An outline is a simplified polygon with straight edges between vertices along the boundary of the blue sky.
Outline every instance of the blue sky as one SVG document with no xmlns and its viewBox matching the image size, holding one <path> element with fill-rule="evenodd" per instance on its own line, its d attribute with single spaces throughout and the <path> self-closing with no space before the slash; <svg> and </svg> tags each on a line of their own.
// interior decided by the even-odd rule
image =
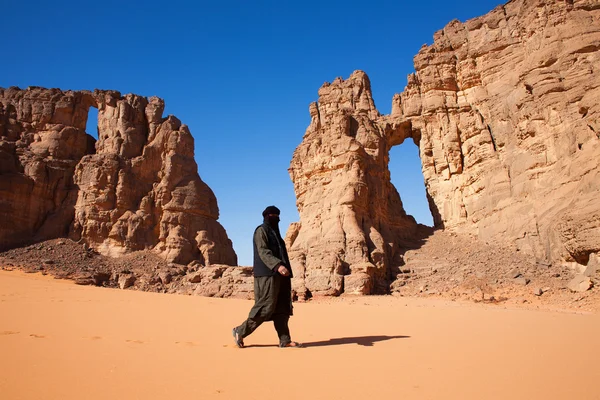
<svg viewBox="0 0 600 400">
<path fill-rule="evenodd" d="M 308 104 L 317 100 L 317 88 L 339 76 L 346 78 L 355 70 L 362 69 L 369 75 L 376 105 L 381 113 L 390 113 L 392 96 L 405 88 L 407 75 L 414 71 L 412 60 L 422 45 L 432 43 L 434 33 L 453 19 L 463 21 L 487 13 L 502 2 L 495 0 L 460 0 L 408 2 L 394 1 L 172 1 L 64 2 L 3 0 L 0 32 L 4 44 L 3 59 L 0 63 L 0 87 L 19 86 L 39 86 L 78 90 L 109 89 L 166 99 L 165 115 L 174 114 L 189 127 L 195 139 L 195 152 L 200 175 L 216 194 L 220 210 L 220 221 L 232 240 L 241 265 L 252 265 L 251 239 L 253 230 L 261 221 L 261 212 L 267 205 L 276 204 L 282 211 L 282 231 L 298 218 L 293 187 L 287 171 L 294 150 L 299 144 L 310 121 Z M 431 225 L 431 217 L 426 200 L 417 147 L 410 141 L 391 149 L 390 172 L 407 211 L 420 222 Z M 95 135 L 95 122 L 92 114 L 92 126 Z"/>
</svg>

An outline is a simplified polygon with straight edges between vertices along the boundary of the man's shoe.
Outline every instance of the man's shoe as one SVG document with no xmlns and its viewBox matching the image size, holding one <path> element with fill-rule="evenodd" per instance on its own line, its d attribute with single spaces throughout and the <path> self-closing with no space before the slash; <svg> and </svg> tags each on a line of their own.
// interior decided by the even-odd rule
<svg viewBox="0 0 600 400">
<path fill-rule="evenodd" d="M 237 328 L 233 328 L 233 330 L 232 331 L 236 346 L 239 348 L 243 348 L 244 346 L 243 339 L 242 339 L 237 331 Z"/>
<path fill-rule="evenodd" d="M 285 343 L 280 343 L 279 346 L 281 348 L 300 348 L 304 347 L 301 343 L 292 341 Z"/>
</svg>

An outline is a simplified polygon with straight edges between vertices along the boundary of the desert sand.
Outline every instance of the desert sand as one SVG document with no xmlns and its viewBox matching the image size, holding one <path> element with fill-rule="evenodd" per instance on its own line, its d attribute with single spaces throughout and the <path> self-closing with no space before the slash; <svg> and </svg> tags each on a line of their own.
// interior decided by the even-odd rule
<svg viewBox="0 0 600 400">
<path fill-rule="evenodd" d="M 243 320 L 253 302 L 247 300 L 219 299 L 82 286 L 37 274 L 0 270 L 0 398 L 8 399 L 363 399 L 600 399 L 600 392 L 595 385 L 600 379 L 600 347 L 596 344 L 600 331 L 600 314 L 512 309 L 500 306 L 386 296 L 326 299 L 297 304 L 291 323 L 293 338 L 306 344 L 304 349 L 281 349 L 275 346 L 276 336 L 271 323 L 267 323 L 246 339 L 247 348 L 236 349 L 231 336 L 231 328 Z"/>
</svg>

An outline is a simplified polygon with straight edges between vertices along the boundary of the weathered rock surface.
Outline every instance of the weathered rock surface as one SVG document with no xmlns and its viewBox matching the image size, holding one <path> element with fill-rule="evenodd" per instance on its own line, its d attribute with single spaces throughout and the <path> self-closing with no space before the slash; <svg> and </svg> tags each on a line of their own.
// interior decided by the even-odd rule
<svg viewBox="0 0 600 400">
<path fill-rule="evenodd" d="M 310 295 L 337 295 L 343 292 L 366 294 L 385 291 L 393 267 L 401 263 L 400 241 L 417 237 L 419 228 L 413 218 L 405 214 L 400 197 L 390 181 L 388 147 L 386 132 L 377 122 L 380 117 L 372 99 L 369 80 L 364 72 L 356 72 L 346 81 L 339 79 L 319 89 L 319 101 L 310 105 L 311 123 L 300 146 L 295 150 L 289 171 L 294 184 L 301 223 L 292 224 L 286 237 L 294 272 L 294 289 L 300 298 Z M 409 130 L 410 124 L 406 123 L 397 128 Z"/>
<path fill-rule="evenodd" d="M 185 264 L 197 259 L 202 264 L 237 264 L 237 258 L 225 230 L 217 221 L 219 214 L 216 199 L 211 189 L 199 178 L 193 152 L 193 139 L 187 127 L 172 115 L 163 119 L 164 102 L 157 97 L 147 98 L 131 94 L 123 96 L 114 91 L 61 91 L 57 89 L 30 88 L 25 90 L 12 88 L 0 90 L 0 250 L 67 235 L 76 240 L 81 240 L 104 255 L 118 256 L 137 250 L 153 250 L 167 260 Z M 89 107 L 98 107 L 98 141 L 85 133 Z"/>
<path fill-rule="evenodd" d="M 126 289 L 132 286 L 135 282 L 135 275 L 130 273 L 128 274 L 121 274 L 118 279 L 118 284 L 121 289 Z"/>
<path fill-rule="evenodd" d="M 73 174 L 76 166 L 82 157 L 94 152 L 94 139 L 85 133 L 88 108 L 93 104 L 93 97 L 88 93 L 63 92 L 54 89 L 50 90 L 34 88 L 24 91 L 12 88 L 0 90 L 0 221 L 0 248 L 12 247 L 31 241 L 38 241 L 67 235 L 74 215 L 74 208 L 77 197 L 77 188 L 73 182 Z"/>
<path fill-rule="evenodd" d="M 593 284 L 590 278 L 583 275 L 577 275 L 569 282 L 568 287 L 571 291 L 576 292 L 584 292 L 590 289 L 593 285 Z"/>
<path fill-rule="evenodd" d="M 375 292 L 394 279 L 401 264 L 405 238 L 419 239 L 419 228 L 403 210 L 400 198 L 390 182 L 387 166 L 389 149 L 411 138 L 419 148 L 428 199 L 436 227 L 473 235 L 480 239 L 513 245 L 545 262 L 573 261 L 585 266 L 600 249 L 600 68 L 600 8 L 595 0 L 541 1 L 513 0 L 484 16 L 462 23 L 454 21 L 435 34 L 432 46 L 424 46 L 415 58 L 415 73 L 409 76 L 406 91 L 394 97 L 391 115 L 379 115 L 371 98 L 368 77 L 358 70 L 346 81 L 339 79 L 320 88 L 318 101 L 310 105 L 311 123 L 293 157 L 289 171 L 295 188 L 301 221 L 290 228 L 286 237 L 296 278 L 294 286 L 300 296 L 311 294 L 338 294 L 343 291 Z M 364 278 L 345 278 L 355 272 Z"/>
<path fill-rule="evenodd" d="M 462 23 L 454 21 L 435 34 L 434 45 L 422 48 L 415 58 L 416 73 L 410 76 L 406 90 L 394 99 L 392 115 L 387 119 L 393 123 L 411 121 L 411 137 L 419 144 L 427 191 L 434 205 L 433 214 L 437 226 L 476 234 L 482 239 L 514 242 L 521 249 L 547 260 L 572 260 L 586 265 L 591 254 L 600 251 L 600 177 L 598 160 L 600 156 L 600 9 L 595 1 L 584 0 L 563 2 L 514 0 L 484 16 Z"/>
</svg>

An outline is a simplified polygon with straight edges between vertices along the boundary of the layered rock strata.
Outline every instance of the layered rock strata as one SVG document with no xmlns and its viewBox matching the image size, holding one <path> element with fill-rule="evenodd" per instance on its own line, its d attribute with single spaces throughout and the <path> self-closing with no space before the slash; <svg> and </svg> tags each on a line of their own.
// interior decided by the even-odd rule
<svg viewBox="0 0 600 400">
<path fill-rule="evenodd" d="M 366 75 L 358 70 L 346 81 L 339 79 L 320 88 L 318 101 L 310 105 L 311 123 L 293 158 L 289 171 L 295 188 L 301 221 L 291 227 L 286 238 L 297 277 L 295 287 L 301 296 L 307 293 L 336 294 L 343 291 L 374 293 L 373 277 L 394 278 L 394 271 L 402 262 L 400 240 L 417 232 L 416 223 L 403 212 L 399 197 L 389 182 L 387 163 L 389 149 L 411 138 L 419 148 L 429 204 L 436 227 L 477 235 L 480 239 L 510 244 L 541 259 L 553 262 L 571 261 L 586 265 L 591 255 L 600 251 L 600 177 L 599 173 L 600 143 L 600 6 L 593 0 L 545 1 L 513 0 L 484 16 L 462 23 L 455 20 L 434 35 L 434 43 L 421 49 L 415 59 L 415 73 L 410 75 L 404 92 L 394 97 L 391 115 L 381 116 L 374 107 Z"/>
<path fill-rule="evenodd" d="M 164 102 L 157 97 L 147 98 L 131 94 L 124 96 L 114 91 L 61 91 L 57 89 L 30 88 L 25 90 L 0 88 L 0 217 L 3 222 L 0 228 L 0 248 L 3 249 L 63 236 L 83 241 L 102 254 L 116 256 L 135 250 L 151 249 L 170 262 L 185 263 L 198 259 L 203 265 L 218 264 L 237 265 L 237 259 L 225 230 L 217 221 L 219 212 L 215 195 L 198 175 L 193 152 L 193 139 L 187 127 L 173 116 L 163 117 Z M 85 133 L 89 107 L 98 107 L 98 140 Z"/>
<path fill-rule="evenodd" d="M 410 76 L 406 90 L 394 99 L 391 121 L 410 121 L 413 138 L 419 143 L 424 176 L 428 193 L 435 205 L 434 216 L 438 226 L 477 234 L 482 239 L 509 242 L 541 259 L 575 261 L 586 265 L 591 254 L 600 251 L 600 168 L 600 7 L 596 1 L 539 1 L 513 0 L 482 17 L 462 23 L 454 21 L 435 34 L 433 45 L 422 48 L 414 60 L 416 73 Z"/>
</svg>

